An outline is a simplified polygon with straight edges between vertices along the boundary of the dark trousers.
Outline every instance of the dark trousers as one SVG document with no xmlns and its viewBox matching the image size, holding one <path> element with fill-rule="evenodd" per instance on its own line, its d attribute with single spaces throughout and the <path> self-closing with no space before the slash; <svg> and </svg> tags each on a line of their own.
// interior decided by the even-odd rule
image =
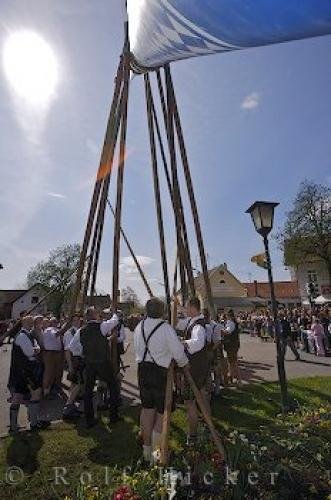
<svg viewBox="0 0 331 500">
<path fill-rule="evenodd" d="M 110 393 L 110 416 L 113 416 L 117 414 L 117 410 L 119 405 L 120 389 L 119 383 L 114 373 L 109 360 L 108 362 L 96 363 L 90 363 L 86 362 L 86 372 L 85 389 L 84 402 L 85 416 L 87 421 L 91 421 L 94 417 L 93 396 L 94 387 L 96 379 L 106 382 Z"/>
<path fill-rule="evenodd" d="M 297 349 L 294 344 L 293 338 L 288 336 L 288 337 L 283 340 L 283 344 L 284 356 L 285 357 L 287 349 L 287 346 L 289 346 L 294 355 L 297 360 L 298 358 L 299 360 L 300 356 L 298 352 Z"/>
</svg>

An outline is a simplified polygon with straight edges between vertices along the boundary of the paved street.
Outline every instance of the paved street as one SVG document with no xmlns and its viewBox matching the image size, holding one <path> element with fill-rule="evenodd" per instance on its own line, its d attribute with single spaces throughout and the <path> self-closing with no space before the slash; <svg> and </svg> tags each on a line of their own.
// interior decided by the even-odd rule
<svg viewBox="0 0 331 500">
<path fill-rule="evenodd" d="M 275 344 L 271 343 L 263 343 L 259 339 L 251 337 L 247 335 L 241 335 L 241 348 L 240 353 L 243 378 L 247 383 L 255 383 L 266 380 L 273 381 L 277 379 L 276 358 Z M 302 354 L 303 361 L 299 362 L 294 360 L 292 352 L 288 349 L 286 360 L 286 369 L 288 378 L 319 375 L 324 376 L 331 375 L 331 358 L 318 358 L 313 355 L 307 354 Z M 8 392 L 6 387 L 7 383 L 10 358 L 10 347 L 4 346 L 0 348 L 0 436 L 7 433 L 8 419 L 8 410 L 9 406 L 7 402 Z M 126 404 L 137 404 L 139 401 L 136 376 L 136 369 L 133 356 L 133 349 L 132 334 L 129 334 L 130 347 L 124 358 L 124 365 L 131 365 L 126 369 L 125 376 L 122 386 L 122 394 Z M 63 404 L 63 400 L 59 399 L 45 402 L 42 405 L 43 415 L 47 418 L 54 420 L 60 420 Z M 26 410 L 22 407 L 20 418 L 20 425 L 26 426 Z"/>
</svg>

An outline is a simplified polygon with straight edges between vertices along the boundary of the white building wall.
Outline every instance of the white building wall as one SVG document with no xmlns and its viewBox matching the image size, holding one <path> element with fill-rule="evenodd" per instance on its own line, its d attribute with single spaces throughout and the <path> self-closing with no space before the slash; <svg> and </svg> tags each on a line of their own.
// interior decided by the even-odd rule
<svg viewBox="0 0 331 500">
<path fill-rule="evenodd" d="M 23 296 L 22 296 L 17 299 L 12 305 L 12 319 L 19 319 L 21 312 L 25 311 L 29 311 L 46 293 L 44 289 L 40 286 L 37 286 L 27 291 Z M 34 315 L 41 314 L 45 314 L 47 311 L 47 306 L 44 302 L 43 304 L 39 305 L 37 309 L 33 313 Z"/>
<path fill-rule="evenodd" d="M 300 295 L 302 301 L 308 299 L 306 285 L 309 281 L 309 276 L 315 273 L 316 275 L 316 282 L 318 289 L 318 293 L 321 294 L 323 285 L 325 287 L 329 285 L 329 278 L 328 274 L 327 267 L 324 263 L 320 261 L 310 262 L 301 264 L 294 269 L 295 274 L 298 282 Z"/>
</svg>

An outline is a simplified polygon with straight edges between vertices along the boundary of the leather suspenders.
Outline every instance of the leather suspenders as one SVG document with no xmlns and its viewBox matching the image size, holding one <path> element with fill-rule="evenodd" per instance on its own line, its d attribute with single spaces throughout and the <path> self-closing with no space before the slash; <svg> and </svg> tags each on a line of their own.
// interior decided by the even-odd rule
<svg viewBox="0 0 331 500">
<path fill-rule="evenodd" d="M 148 353 L 151 358 L 153 363 L 156 364 L 155 360 L 150 351 L 148 346 L 151 339 L 154 334 L 165 322 L 166 321 L 162 321 L 156 325 L 150 333 L 147 338 L 144 329 L 144 319 L 141 326 L 141 330 L 145 344 L 145 350 L 142 362 L 145 362 Z"/>
</svg>

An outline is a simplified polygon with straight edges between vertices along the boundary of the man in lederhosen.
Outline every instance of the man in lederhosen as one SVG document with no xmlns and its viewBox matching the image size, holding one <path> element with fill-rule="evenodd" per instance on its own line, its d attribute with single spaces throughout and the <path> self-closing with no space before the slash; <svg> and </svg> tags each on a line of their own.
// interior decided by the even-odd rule
<svg viewBox="0 0 331 500">
<path fill-rule="evenodd" d="M 205 329 L 206 321 L 201 312 L 200 300 L 196 297 L 189 299 L 186 305 L 186 311 L 187 317 L 178 321 L 176 328 L 179 332 L 184 341 L 185 351 L 189 359 L 190 365 L 190 371 L 195 384 L 200 391 L 205 400 L 206 406 L 209 410 L 209 399 L 206 387 L 209 379 L 210 363 L 207 340 L 206 327 Z M 188 439 L 188 443 L 194 442 L 197 433 L 198 421 L 198 410 L 193 391 L 185 379 L 184 383 L 183 396 L 188 415 L 189 434 Z"/>
<path fill-rule="evenodd" d="M 118 411 L 120 393 L 118 380 L 114 368 L 111 363 L 111 355 L 109 342 L 111 342 L 113 337 L 117 338 L 117 334 L 116 327 L 118 323 L 118 319 L 115 313 L 110 320 L 100 322 L 97 310 L 93 307 L 89 307 L 86 312 L 86 318 L 87 324 L 79 330 L 79 341 L 82 347 L 82 352 L 85 362 L 85 387 L 84 406 L 87 428 L 91 427 L 95 425 L 96 421 L 94 417 L 93 396 L 93 392 L 96 378 L 107 383 L 110 394 L 109 423 L 114 423 L 119 420 Z"/>
<path fill-rule="evenodd" d="M 47 428 L 51 423 L 47 421 L 41 420 L 39 415 L 40 405 L 40 401 L 42 394 L 42 364 L 39 358 L 40 348 L 32 332 L 34 321 L 32 316 L 27 316 L 22 319 L 22 326 L 12 345 L 11 364 L 8 384 L 8 388 L 11 394 L 10 403 L 10 432 L 14 433 L 18 431 L 18 416 L 20 405 L 23 404 L 27 406 L 28 412 L 28 416 L 31 431 L 37 431 Z"/>
<path fill-rule="evenodd" d="M 164 319 L 164 303 L 155 297 L 146 302 L 146 317 L 137 325 L 134 335 L 134 343 L 136 359 L 138 363 L 138 382 L 142 407 L 140 420 L 143 442 L 143 456 L 146 461 L 152 461 L 152 452 L 157 451 L 160 446 L 167 377 L 167 372 L 173 358 L 181 368 L 189 363 L 183 346 L 179 340 L 174 329 Z"/>
<path fill-rule="evenodd" d="M 84 384 L 84 361 L 82 355 L 82 347 L 79 340 L 79 344 L 77 348 L 76 341 L 74 343 L 75 336 L 79 330 L 81 323 L 80 316 L 78 315 L 73 316 L 72 325 L 64 334 L 63 339 L 64 353 L 68 371 L 67 378 L 70 382 L 70 387 L 67 401 L 63 409 L 63 419 L 75 419 L 81 416 L 81 414 L 76 404 L 76 400 Z"/>
</svg>

